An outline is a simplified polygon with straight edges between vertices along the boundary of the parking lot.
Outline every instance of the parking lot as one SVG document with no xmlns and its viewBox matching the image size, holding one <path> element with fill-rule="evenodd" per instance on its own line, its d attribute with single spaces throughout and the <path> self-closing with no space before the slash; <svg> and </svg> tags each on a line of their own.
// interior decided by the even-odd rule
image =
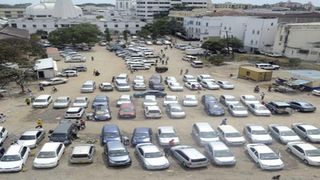
<svg viewBox="0 0 320 180">
<path fill-rule="evenodd" d="M 232 167 L 217 167 L 209 164 L 208 168 L 191 170 L 182 168 L 172 157 L 168 158 L 170 162 L 170 168 L 163 171 L 147 171 L 143 169 L 134 155 L 134 148 L 129 148 L 132 159 L 132 166 L 125 168 L 108 168 L 104 162 L 103 149 L 98 141 L 101 129 L 104 124 L 113 123 L 118 125 L 123 133 L 129 136 L 135 127 L 151 127 L 155 133 L 158 126 L 170 125 L 176 128 L 182 144 L 192 145 L 202 153 L 204 149 L 196 144 L 191 135 L 191 125 L 196 122 L 209 122 L 215 129 L 224 117 L 213 117 L 206 114 L 201 103 L 196 107 L 184 107 L 187 115 L 185 119 L 170 119 L 164 112 L 162 119 L 144 119 L 141 99 L 134 99 L 137 115 L 136 119 L 125 120 L 117 118 L 118 109 L 115 102 L 121 94 L 134 94 L 133 89 L 129 92 L 119 92 L 115 90 L 111 92 L 102 92 L 96 89 L 94 93 L 80 94 L 80 87 L 85 80 L 93 80 L 98 84 L 105 82 L 111 82 L 113 76 L 126 72 L 132 80 L 135 75 L 142 75 L 147 79 L 155 72 L 153 67 L 149 70 L 141 70 L 132 74 L 125 66 L 123 60 L 100 46 L 95 46 L 92 51 L 81 53 L 88 59 L 84 64 L 88 67 L 88 71 L 79 73 L 79 77 L 69 77 L 68 83 L 56 86 L 59 92 L 52 94 L 54 100 L 57 96 L 69 96 L 73 99 L 79 96 L 86 96 L 92 101 L 97 94 L 106 94 L 110 99 L 112 120 L 105 122 L 96 122 L 88 121 L 85 129 L 79 132 L 80 138 L 68 146 L 58 166 L 52 169 L 38 170 L 32 168 L 32 162 L 39 148 L 33 149 L 23 172 L 0 174 L 0 179 L 86 179 L 90 178 L 95 179 L 195 179 L 254 179 L 270 179 L 275 175 L 281 175 L 281 179 L 320 179 L 318 168 L 307 166 L 292 155 L 285 151 L 285 146 L 275 141 L 271 146 L 274 151 L 280 153 L 285 165 L 284 170 L 273 172 L 263 171 L 257 167 L 245 152 L 243 147 L 230 147 L 236 156 L 237 164 Z M 235 90 L 211 90 L 191 91 L 185 88 L 183 92 L 170 92 L 166 86 L 166 92 L 171 95 L 177 95 L 181 100 L 184 95 L 193 94 L 200 99 L 203 94 L 212 94 L 218 97 L 223 94 L 231 94 L 239 99 L 240 95 L 253 94 L 253 90 L 256 84 L 242 79 L 230 78 L 231 73 L 236 74 L 239 64 L 233 63 L 218 67 L 214 66 L 195 69 L 191 67 L 189 63 L 181 60 L 183 52 L 174 48 L 163 52 L 170 57 L 168 64 L 168 71 L 161 76 L 175 76 L 179 82 L 183 84 L 180 70 L 189 70 L 189 74 L 195 75 L 202 74 L 211 74 L 215 80 L 228 80 L 235 85 Z M 0 101 L 0 109 L 8 115 L 8 120 L 0 126 L 6 126 L 10 133 L 10 137 L 6 142 L 28 129 L 34 128 L 39 117 L 44 120 L 44 128 L 47 130 L 55 128 L 57 124 L 63 117 L 65 109 L 58 110 L 52 109 L 52 105 L 44 109 L 33 109 L 24 103 L 24 97 L 8 98 Z M 320 128 L 319 113 L 302 113 L 296 112 L 289 116 L 273 115 L 269 117 L 258 117 L 249 113 L 249 117 L 241 118 L 233 117 L 226 112 L 227 123 L 232 125 L 242 132 L 244 125 L 252 123 L 265 126 L 275 123 L 289 126 L 293 123 L 298 122 L 310 123 Z M 91 139 L 97 139 L 96 146 L 97 150 L 93 164 L 85 165 L 69 165 L 68 160 L 73 144 L 84 143 Z M 264 101 L 301 99 L 309 102 L 318 107 L 320 102 L 318 97 L 305 94 L 289 95 L 272 92 L 267 92 L 267 89 L 261 89 L 266 93 Z M 39 91 L 36 86 L 31 86 L 34 95 L 51 94 L 51 87 L 45 87 L 45 93 Z M 59 69 L 65 68 L 72 65 L 59 60 L 58 65 Z M 165 46 L 151 46 L 158 52 Z M 100 76 L 93 76 L 93 69 L 100 71 Z M 162 99 L 158 97 L 158 104 L 162 106 Z M 274 78 L 282 71 L 274 73 Z M 91 112 L 91 108 L 87 108 L 87 112 Z M 42 143 L 47 142 L 47 137 Z M 165 108 L 161 107 L 163 113 Z M 93 55 L 94 60 L 90 61 Z M 254 95 L 260 98 L 259 94 Z"/>
</svg>

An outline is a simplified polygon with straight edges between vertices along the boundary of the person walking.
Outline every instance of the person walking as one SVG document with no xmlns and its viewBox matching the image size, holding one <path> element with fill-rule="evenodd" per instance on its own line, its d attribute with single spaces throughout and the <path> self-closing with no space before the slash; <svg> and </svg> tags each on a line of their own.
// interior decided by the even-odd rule
<svg viewBox="0 0 320 180">
<path fill-rule="evenodd" d="M 188 74 L 189 70 L 187 69 L 186 68 L 185 74 Z"/>
<path fill-rule="evenodd" d="M 165 62 L 165 65 L 169 64 L 168 63 L 167 59 Z"/>
<path fill-rule="evenodd" d="M 164 60 L 161 61 L 162 65 L 164 65 Z"/>
<path fill-rule="evenodd" d="M 26 98 L 25 101 L 26 105 L 29 106 L 31 102 L 30 98 Z"/>
<path fill-rule="evenodd" d="M 39 118 L 36 123 L 37 124 L 36 128 L 43 128 L 43 120 Z"/>
<path fill-rule="evenodd" d="M 227 125 L 227 118 L 224 118 L 220 124 L 221 125 Z"/>
<path fill-rule="evenodd" d="M 94 61 L 94 57 L 92 56 L 91 55 L 91 60 Z"/>
<path fill-rule="evenodd" d="M 180 75 L 182 75 L 183 71 L 183 69 L 180 70 Z"/>
<path fill-rule="evenodd" d="M 261 101 L 263 101 L 265 97 L 265 93 L 263 91 L 260 96 L 261 96 Z"/>
<path fill-rule="evenodd" d="M 112 82 L 113 84 L 115 80 L 115 76 L 113 76 L 112 78 Z"/>
<path fill-rule="evenodd" d="M 44 87 L 43 84 L 40 83 L 39 86 L 40 91 L 44 91 Z"/>
<path fill-rule="evenodd" d="M 95 77 L 96 71 L 96 69 L 93 69 L 93 74 Z"/>
</svg>

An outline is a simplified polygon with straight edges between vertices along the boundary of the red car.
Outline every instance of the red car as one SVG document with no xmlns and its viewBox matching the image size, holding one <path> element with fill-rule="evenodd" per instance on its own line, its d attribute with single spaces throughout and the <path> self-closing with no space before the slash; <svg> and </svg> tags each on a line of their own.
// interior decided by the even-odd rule
<svg viewBox="0 0 320 180">
<path fill-rule="evenodd" d="M 121 118 L 135 118 L 136 116 L 136 111 L 134 106 L 133 103 L 124 103 L 120 105 L 120 108 L 118 113 L 118 117 Z"/>
</svg>

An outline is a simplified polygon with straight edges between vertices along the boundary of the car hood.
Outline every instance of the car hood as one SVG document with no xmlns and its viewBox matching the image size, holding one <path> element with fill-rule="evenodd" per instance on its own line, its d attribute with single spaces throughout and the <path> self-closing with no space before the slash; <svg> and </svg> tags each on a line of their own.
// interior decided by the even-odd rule
<svg viewBox="0 0 320 180">
<path fill-rule="evenodd" d="M 226 137 L 226 140 L 230 142 L 243 142 L 246 140 L 242 137 Z"/>
<path fill-rule="evenodd" d="M 112 161 L 118 162 L 121 161 L 121 162 L 126 161 L 130 159 L 129 155 L 124 155 L 126 156 L 122 156 L 110 157 L 109 155 L 109 159 Z"/>
<path fill-rule="evenodd" d="M 297 136 L 281 136 L 280 138 L 284 140 L 285 141 L 300 141 L 301 139 Z"/>
<path fill-rule="evenodd" d="M 219 137 L 216 137 L 212 138 L 200 138 L 201 141 L 205 142 L 209 143 L 207 142 L 219 141 Z"/>
<path fill-rule="evenodd" d="M 261 114 L 270 114 L 272 113 L 268 110 L 266 109 L 264 110 L 255 110 L 256 113 Z"/>
<path fill-rule="evenodd" d="M 33 163 L 36 164 L 49 164 L 56 163 L 58 159 L 57 157 L 53 158 L 35 158 Z"/>
<path fill-rule="evenodd" d="M 260 163 L 267 166 L 279 166 L 283 165 L 283 161 L 280 159 L 277 159 L 273 160 L 260 160 Z"/>
<path fill-rule="evenodd" d="M 12 168 L 20 166 L 22 166 L 22 160 L 18 161 L 8 162 L 1 162 L 0 160 L 0 168 L 4 168 L 2 169 L 8 168 Z"/>
<path fill-rule="evenodd" d="M 36 144 L 36 140 L 18 140 L 17 143 L 23 146 L 28 146 L 28 147 Z"/>
<path fill-rule="evenodd" d="M 240 111 L 233 111 L 234 114 L 243 115 L 247 115 L 248 113 L 248 111 L 244 110 Z"/>
<path fill-rule="evenodd" d="M 308 159 L 312 161 L 320 163 L 320 156 L 310 157 L 309 155 Z"/>
<path fill-rule="evenodd" d="M 147 165 L 148 164 L 152 166 L 161 166 L 165 165 L 169 163 L 167 159 L 167 157 L 166 159 L 163 155 L 162 157 L 154 158 L 146 158 L 144 159 Z"/>
<path fill-rule="evenodd" d="M 263 141 L 272 140 L 271 136 L 269 135 L 252 135 L 252 139 L 257 140 L 259 140 Z"/>
<path fill-rule="evenodd" d="M 77 107 L 82 106 L 86 106 L 88 104 L 86 103 L 73 103 L 73 106 Z"/>
<path fill-rule="evenodd" d="M 53 106 L 67 106 L 69 104 L 65 102 L 66 103 L 59 103 L 55 102 L 54 104 L 53 102 Z"/>
<path fill-rule="evenodd" d="M 320 140 L 320 135 L 309 135 L 310 139 L 316 140 Z"/>
</svg>

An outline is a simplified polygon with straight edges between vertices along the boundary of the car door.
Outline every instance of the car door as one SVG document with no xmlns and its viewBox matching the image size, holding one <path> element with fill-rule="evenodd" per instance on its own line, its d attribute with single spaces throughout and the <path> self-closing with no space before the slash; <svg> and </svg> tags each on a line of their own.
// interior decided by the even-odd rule
<svg viewBox="0 0 320 180">
<path fill-rule="evenodd" d="M 43 131 L 38 131 L 36 134 L 36 144 L 40 144 L 39 143 L 43 138 L 43 134 L 42 136 L 43 132 L 42 134 Z"/>
<path fill-rule="evenodd" d="M 252 138 L 251 129 L 248 125 L 245 129 L 245 132 L 249 140 L 252 141 Z"/>
<path fill-rule="evenodd" d="M 29 154 L 28 149 L 27 147 L 23 147 L 20 153 L 20 154 L 22 161 L 22 162 L 20 163 L 25 164 L 28 158 L 28 152 Z"/>
<path fill-rule="evenodd" d="M 304 138 L 307 136 L 306 129 L 301 126 L 296 126 L 296 130 L 298 130 L 296 132 Z"/>
<path fill-rule="evenodd" d="M 143 150 L 140 148 L 138 148 L 137 155 L 139 160 L 143 162 L 144 154 Z"/>
<path fill-rule="evenodd" d="M 275 127 L 271 127 L 271 133 L 276 139 L 280 139 L 279 134 L 279 130 Z"/>
<path fill-rule="evenodd" d="M 64 151 L 64 145 L 62 144 L 60 144 L 57 149 L 57 160 L 59 161 Z"/>
<path fill-rule="evenodd" d="M 249 150 L 250 148 L 249 153 L 250 155 L 256 163 L 259 162 L 259 155 L 257 151 L 254 149 L 256 148 L 250 147 Z"/>
<path fill-rule="evenodd" d="M 304 149 L 302 149 L 298 146 L 296 145 L 291 146 L 294 148 L 292 150 L 293 154 L 294 154 L 298 157 L 303 160 L 305 157 L 305 152 L 302 150 Z"/>
</svg>

